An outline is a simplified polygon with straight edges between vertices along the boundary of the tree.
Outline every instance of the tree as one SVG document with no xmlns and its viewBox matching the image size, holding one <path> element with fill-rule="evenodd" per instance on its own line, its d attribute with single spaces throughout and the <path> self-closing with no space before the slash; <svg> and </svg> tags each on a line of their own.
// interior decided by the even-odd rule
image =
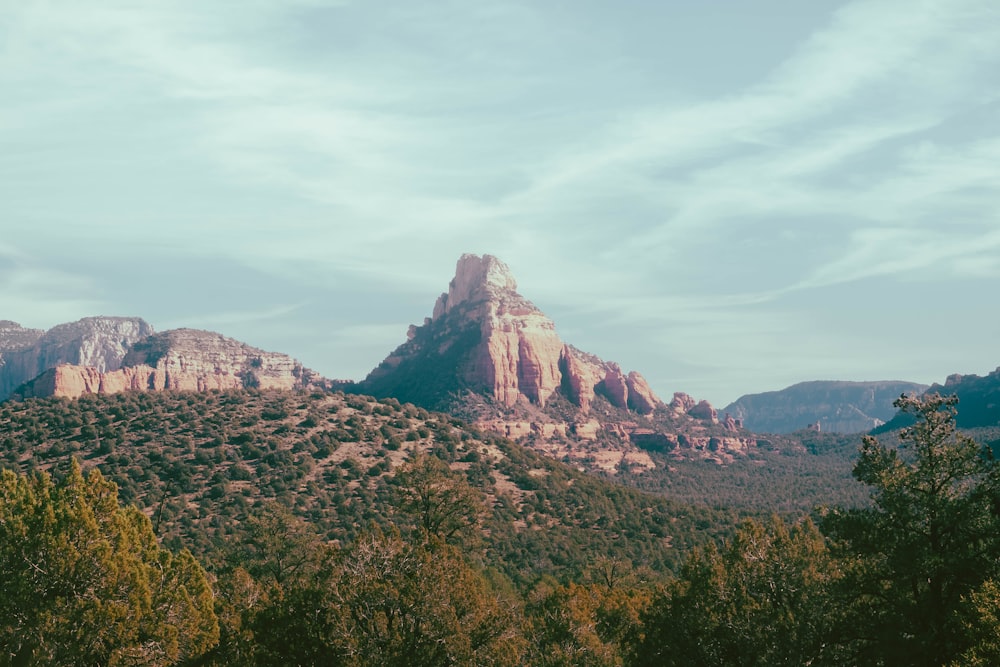
<svg viewBox="0 0 1000 667">
<path fill-rule="evenodd" d="M 220 642 L 208 658 L 208 664 L 233 666 L 266 663 L 266 659 L 254 655 L 260 640 L 258 630 L 266 640 L 288 643 L 289 638 L 281 635 L 287 630 L 295 632 L 297 628 L 280 627 L 267 621 L 282 615 L 305 590 L 313 590 L 326 580 L 334 549 L 322 542 L 311 526 L 278 502 L 268 502 L 254 509 L 244 521 L 243 530 L 229 545 L 217 574 L 216 610 L 220 626 Z M 308 637 L 298 637 L 299 646 L 308 645 Z"/>
<path fill-rule="evenodd" d="M 920 397 L 901 396 L 894 405 L 917 419 L 914 425 L 900 431 L 900 448 L 890 448 L 871 435 L 864 437 L 853 476 L 872 487 L 873 508 L 829 515 L 824 522 L 825 531 L 837 541 L 837 551 L 847 568 L 844 600 L 849 606 L 842 642 L 849 647 L 858 662 L 873 664 L 942 665 L 955 659 L 974 645 L 974 636 L 962 622 L 960 612 L 963 602 L 1000 570 L 1000 524 L 997 511 L 1000 494 L 1000 470 L 988 450 L 955 429 L 956 398 L 931 394 Z"/>
<path fill-rule="evenodd" d="M 115 486 L 94 469 L 85 478 L 75 460 L 68 474 L 56 485 L 45 472 L 21 477 L 6 469 L 0 475 L 0 664 L 21 665 L 170 665 L 201 655 L 218 640 L 218 627 L 213 609 L 213 597 L 203 569 L 186 550 L 175 555 L 157 545 L 150 521 L 134 507 L 120 507 Z"/>
<path fill-rule="evenodd" d="M 529 664 L 545 667 L 570 666 L 613 667 L 622 665 L 630 644 L 636 641 L 639 635 L 639 615 L 648 603 L 648 596 L 645 590 L 637 588 L 614 587 L 601 583 L 559 585 L 543 579 L 530 594 L 526 611 L 530 626 L 531 648 Z"/>
<path fill-rule="evenodd" d="M 822 536 L 812 521 L 806 520 L 790 528 L 776 516 L 766 525 L 748 520 L 721 551 L 712 543 L 694 552 L 682 568 L 681 575 L 656 598 L 644 618 L 644 638 L 637 648 L 634 665 L 729 665 L 752 666 L 822 664 L 827 661 L 822 630 L 828 613 L 827 590 L 836 575 Z"/>
<path fill-rule="evenodd" d="M 255 622 L 258 665 L 387 665 L 432 667 L 436 665 L 519 665 L 523 647 L 520 607 L 515 597 L 497 588 L 464 561 L 457 549 L 434 539 L 418 544 L 407 542 L 397 534 L 385 535 L 377 533 L 364 536 L 344 551 L 332 569 L 316 577 L 312 584 L 288 590 L 281 603 L 270 606 Z"/>
<path fill-rule="evenodd" d="M 395 476 L 399 510 L 414 521 L 425 537 L 436 537 L 446 542 L 454 542 L 462 538 L 475 537 L 484 509 L 483 497 L 481 493 L 449 468 L 445 462 L 435 457 L 418 452 L 414 458 L 398 470 Z"/>
</svg>

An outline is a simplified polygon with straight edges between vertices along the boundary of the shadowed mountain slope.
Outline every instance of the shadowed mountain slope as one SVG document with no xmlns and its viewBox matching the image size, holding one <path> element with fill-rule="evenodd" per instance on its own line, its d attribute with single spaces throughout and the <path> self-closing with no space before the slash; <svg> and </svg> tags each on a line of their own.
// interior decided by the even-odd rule
<svg viewBox="0 0 1000 667">
<path fill-rule="evenodd" d="M 856 433 L 867 432 L 892 418 L 896 411 L 891 403 L 902 394 L 922 393 L 928 386 L 902 381 L 859 382 L 833 381 L 813 381 L 800 383 L 778 391 L 744 395 L 723 410 L 743 422 L 745 427 L 757 433 L 789 433 L 806 428 L 835 433 Z"/>
</svg>

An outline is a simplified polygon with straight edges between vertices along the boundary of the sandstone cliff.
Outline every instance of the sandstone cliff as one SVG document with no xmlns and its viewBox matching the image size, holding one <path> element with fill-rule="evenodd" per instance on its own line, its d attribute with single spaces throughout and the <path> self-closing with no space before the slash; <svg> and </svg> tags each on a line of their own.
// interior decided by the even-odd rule
<svg viewBox="0 0 1000 667">
<path fill-rule="evenodd" d="M 88 317 L 75 322 L 58 325 L 47 331 L 26 329 L 15 323 L 7 321 L 0 322 L 0 400 L 7 398 L 15 388 L 57 365 L 69 364 L 93 367 L 101 372 L 117 370 L 132 345 L 153 333 L 153 328 L 140 318 L 113 317 Z"/>
<path fill-rule="evenodd" d="M 95 366 L 61 364 L 51 368 L 16 390 L 15 395 L 23 398 L 53 396 L 78 397 L 83 394 L 102 393 L 116 393 L 127 390 L 157 391 L 167 389 L 204 391 L 214 389 L 255 388 L 268 389 L 295 389 L 322 385 L 323 379 L 287 355 L 267 352 L 212 332 L 187 329 L 178 329 L 151 335 L 134 344 L 123 357 L 119 368 L 103 371 Z"/>
<path fill-rule="evenodd" d="M 447 292 L 440 295 L 429 318 L 420 326 L 410 326 L 406 341 L 394 351 L 354 390 L 379 396 L 389 396 L 429 408 L 451 411 L 557 458 L 612 472 L 625 468 L 638 469 L 656 467 L 651 454 L 705 458 L 723 463 L 750 450 L 756 443 L 731 417 L 721 423 L 712 405 L 678 392 L 669 406 L 664 405 L 639 372 L 624 372 L 620 366 L 562 342 L 552 321 L 517 291 L 517 284 L 506 265 L 493 256 L 462 255 Z"/>
<path fill-rule="evenodd" d="M 420 327 L 411 327 L 407 341 L 396 350 L 360 384 L 361 390 L 378 395 L 388 395 L 433 407 L 449 407 L 448 400 L 461 391 L 484 392 L 498 404 L 510 408 L 520 403 L 544 406 L 557 391 L 586 412 L 598 393 L 615 406 L 648 415 L 661 403 L 640 374 L 633 372 L 626 375 L 617 364 L 605 362 L 563 343 L 552 321 L 517 291 L 517 284 L 508 267 L 494 256 L 467 255 L 460 257 L 448 291 L 438 298 L 431 317 Z"/>
</svg>

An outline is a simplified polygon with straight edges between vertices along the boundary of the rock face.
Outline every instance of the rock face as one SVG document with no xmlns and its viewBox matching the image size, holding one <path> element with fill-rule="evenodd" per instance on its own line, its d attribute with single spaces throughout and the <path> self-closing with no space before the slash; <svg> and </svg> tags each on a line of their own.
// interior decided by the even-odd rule
<svg viewBox="0 0 1000 667">
<path fill-rule="evenodd" d="M 582 469 L 598 469 L 611 474 L 624 470 L 639 472 L 662 465 L 664 457 L 700 458 L 723 464 L 747 454 L 757 441 L 732 418 L 721 424 L 713 407 L 678 392 L 669 406 L 663 404 L 643 377 L 561 341 L 551 320 L 520 294 L 507 266 L 493 256 L 463 255 L 447 292 L 438 297 L 430 318 L 408 330 L 407 341 L 394 350 L 363 382 L 345 389 L 414 403 L 426 408 L 449 411 L 560 460 L 573 461 Z"/>
<path fill-rule="evenodd" d="M 494 256 L 466 255 L 460 258 L 448 290 L 437 299 L 432 315 L 422 326 L 409 328 L 408 341 L 398 348 L 359 385 L 363 392 L 391 396 L 431 407 L 446 408 L 449 398 L 464 391 L 486 394 L 503 407 L 527 404 L 543 407 L 557 391 L 586 412 L 597 395 L 603 395 L 612 405 L 648 415 L 661 403 L 639 373 L 624 374 L 617 364 L 605 362 L 561 342 L 553 322 L 517 291 L 517 285 L 507 266 Z"/>
<path fill-rule="evenodd" d="M 136 342 L 154 333 L 153 328 L 140 318 L 111 317 L 88 317 L 75 322 L 58 325 L 47 331 L 28 329 L 9 321 L 0 322 L 0 400 L 7 398 L 15 388 L 44 372 L 61 364 L 69 364 L 92 367 L 101 373 L 119 369 L 126 354 Z"/>
<path fill-rule="evenodd" d="M 53 396 L 77 397 L 93 393 L 116 393 L 128 390 L 157 391 L 167 389 L 204 391 L 214 389 L 254 388 L 269 389 L 298 389 L 322 384 L 323 379 L 287 355 L 266 352 L 216 333 L 189 329 L 178 329 L 150 335 L 132 345 L 116 368 L 103 371 L 96 366 L 61 364 L 51 368 L 16 390 L 15 395 L 23 398 Z"/>
<path fill-rule="evenodd" d="M 853 433 L 869 431 L 892 418 L 896 411 L 891 403 L 903 393 L 922 393 L 928 386 L 915 383 L 896 381 L 867 382 L 817 381 L 800 383 L 779 391 L 744 396 L 728 406 L 724 410 L 743 422 L 747 428 L 755 432 L 788 433 L 806 428 L 837 433 Z"/>
<path fill-rule="evenodd" d="M 1000 367 L 984 376 L 973 374 L 953 374 L 947 377 L 944 385 L 936 383 L 927 388 L 927 393 L 934 392 L 945 396 L 954 394 L 958 399 L 956 424 L 961 428 L 994 427 L 1000 425 Z M 914 421 L 912 415 L 897 413 L 883 425 L 875 429 L 876 433 L 884 432 L 911 425 Z"/>
</svg>

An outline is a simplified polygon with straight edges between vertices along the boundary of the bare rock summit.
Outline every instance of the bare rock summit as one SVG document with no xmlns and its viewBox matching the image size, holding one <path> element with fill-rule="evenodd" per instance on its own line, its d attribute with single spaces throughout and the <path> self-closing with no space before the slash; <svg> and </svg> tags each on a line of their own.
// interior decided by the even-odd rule
<svg viewBox="0 0 1000 667">
<path fill-rule="evenodd" d="M 362 381 L 360 390 L 438 408 L 449 408 L 449 400 L 465 391 L 485 394 L 501 406 L 531 405 L 543 407 L 557 392 L 586 412 L 598 393 L 613 405 L 648 415 L 661 403 L 638 372 L 625 374 L 617 364 L 605 362 L 565 344 L 557 334 L 554 323 L 531 302 L 517 292 L 517 284 L 507 265 L 494 256 L 465 254 L 459 259 L 447 292 L 438 297 L 431 316 L 420 326 L 411 326 L 407 342 L 401 345 Z"/>
</svg>

